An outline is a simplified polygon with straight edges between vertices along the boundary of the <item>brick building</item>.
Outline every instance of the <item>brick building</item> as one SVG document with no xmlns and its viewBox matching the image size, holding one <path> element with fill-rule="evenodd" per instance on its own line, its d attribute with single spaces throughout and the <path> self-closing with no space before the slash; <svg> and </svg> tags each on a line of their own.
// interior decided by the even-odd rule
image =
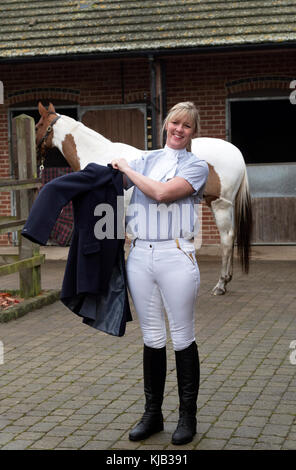
<svg viewBox="0 0 296 470">
<path fill-rule="evenodd" d="M 11 175 L 11 118 L 23 112 L 38 117 L 37 104 L 40 99 L 45 105 L 51 100 L 59 112 L 75 117 L 112 140 L 120 141 L 144 148 L 156 148 L 161 145 L 160 130 L 162 120 L 170 106 L 181 100 L 192 100 L 199 106 L 201 117 L 201 135 L 230 140 L 241 149 L 247 162 L 252 196 L 254 200 L 255 226 L 254 243 L 271 244 L 294 244 L 296 239 L 295 205 L 296 197 L 296 171 L 294 143 L 296 109 L 294 95 L 296 72 L 296 3 L 288 0 L 252 1 L 161 0 L 155 1 L 122 0 L 78 1 L 31 1 L 4 0 L 0 10 L 0 79 L 3 85 L 4 99 L 0 107 L 0 176 L 5 179 Z M 210 211 L 203 207 L 203 244 L 219 244 L 219 236 Z M 10 215 L 14 211 L 11 193 L 1 193 L 0 206 L 1 215 Z M 54 154 L 46 161 L 49 168 L 64 168 L 66 164 L 60 155 Z M 9 234 L 1 237 L 1 244 L 11 243 L 13 237 Z"/>
</svg>

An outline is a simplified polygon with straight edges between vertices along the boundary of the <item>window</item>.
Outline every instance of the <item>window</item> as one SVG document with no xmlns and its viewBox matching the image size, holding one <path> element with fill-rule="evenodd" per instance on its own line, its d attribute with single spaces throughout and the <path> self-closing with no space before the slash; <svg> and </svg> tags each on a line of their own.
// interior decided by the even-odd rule
<svg viewBox="0 0 296 470">
<path fill-rule="evenodd" d="M 284 163 L 296 161 L 295 131 L 296 121 L 296 105 L 291 105 L 289 98 L 272 99 L 258 98 L 242 99 L 236 98 L 230 101 L 230 126 L 231 142 L 239 148 L 243 154 L 247 164 L 266 163 Z"/>
</svg>

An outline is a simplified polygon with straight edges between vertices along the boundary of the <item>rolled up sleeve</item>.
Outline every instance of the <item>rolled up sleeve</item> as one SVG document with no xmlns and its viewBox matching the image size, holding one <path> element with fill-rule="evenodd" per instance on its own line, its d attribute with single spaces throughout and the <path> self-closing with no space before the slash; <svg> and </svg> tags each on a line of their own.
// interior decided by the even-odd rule
<svg viewBox="0 0 296 470">
<path fill-rule="evenodd" d="M 142 173 L 141 172 L 143 171 L 141 171 L 143 164 L 143 157 L 129 161 L 128 164 L 132 170 Z M 124 188 L 126 190 L 130 189 L 135 184 L 128 178 L 129 177 L 125 175 L 125 180 L 126 182 Z"/>
<path fill-rule="evenodd" d="M 185 165 L 178 169 L 175 176 L 181 177 L 188 181 L 194 190 L 193 196 L 197 196 L 202 200 L 203 193 L 208 176 L 209 170 L 207 163 L 203 160 L 198 160 L 195 162 L 191 161 L 189 165 Z"/>
</svg>

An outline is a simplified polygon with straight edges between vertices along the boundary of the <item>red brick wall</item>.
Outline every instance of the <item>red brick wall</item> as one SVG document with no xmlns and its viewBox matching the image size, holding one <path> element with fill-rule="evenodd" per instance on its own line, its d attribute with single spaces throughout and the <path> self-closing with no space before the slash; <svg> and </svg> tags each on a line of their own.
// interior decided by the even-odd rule
<svg viewBox="0 0 296 470">
<path fill-rule="evenodd" d="M 175 58 L 171 57 L 166 59 L 167 99 L 168 108 L 179 101 L 192 100 L 199 106 L 201 120 L 201 136 L 226 139 L 226 99 L 235 93 L 255 93 L 266 94 L 270 96 L 285 92 L 288 96 L 291 91 L 289 87 L 290 81 L 296 78 L 296 51 L 291 51 L 264 51 L 259 52 L 241 52 L 229 54 L 221 54 L 186 56 Z M 203 210 L 203 244 L 218 244 L 220 239 L 211 211 L 205 204 Z"/>
<path fill-rule="evenodd" d="M 27 101 L 37 102 L 41 99 L 64 100 L 84 106 L 97 105 L 123 104 L 122 85 L 124 83 L 124 103 L 144 102 L 150 93 L 149 68 L 148 60 L 144 59 L 122 60 L 118 59 L 101 61 L 51 62 L 25 64 L 15 64 L 11 66 L 0 66 L 0 79 L 4 85 L 4 104 L 0 106 L 0 178 L 7 178 L 10 173 L 7 112 L 9 107 Z M 167 87 L 166 92 L 168 108 L 179 101 L 192 100 L 199 106 L 201 117 L 201 135 L 222 138 L 226 138 L 226 98 L 232 93 L 255 90 L 269 90 L 272 95 L 275 89 L 283 89 L 288 91 L 290 81 L 296 78 L 296 68 L 295 51 L 243 52 L 223 54 L 211 54 L 172 56 L 163 59 L 166 64 L 166 75 Z M 219 236 L 209 209 L 205 208 L 203 212 L 203 244 L 219 244 Z M 1 215 L 6 214 L 10 215 L 10 199 L 1 192 L 0 199 Z M 7 236 L 3 236 L 0 241 L 3 244 L 7 243 Z"/>
</svg>

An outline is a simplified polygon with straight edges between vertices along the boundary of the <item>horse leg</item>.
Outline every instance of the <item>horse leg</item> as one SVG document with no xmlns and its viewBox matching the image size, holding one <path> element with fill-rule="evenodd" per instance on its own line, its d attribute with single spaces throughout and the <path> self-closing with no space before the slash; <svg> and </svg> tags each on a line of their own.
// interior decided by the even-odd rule
<svg viewBox="0 0 296 470">
<path fill-rule="evenodd" d="M 220 277 L 218 282 L 212 292 L 215 295 L 223 295 L 226 291 L 226 284 L 232 280 L 233 268 L 234 235 L 233 214 L 233 207 L 231 201 L 220 198 L 213 201 L 211 205 L 211 208 L 214 215 L 217 227 L 219 231 L 221 241 L 222 263 Z"/>
</svg>

